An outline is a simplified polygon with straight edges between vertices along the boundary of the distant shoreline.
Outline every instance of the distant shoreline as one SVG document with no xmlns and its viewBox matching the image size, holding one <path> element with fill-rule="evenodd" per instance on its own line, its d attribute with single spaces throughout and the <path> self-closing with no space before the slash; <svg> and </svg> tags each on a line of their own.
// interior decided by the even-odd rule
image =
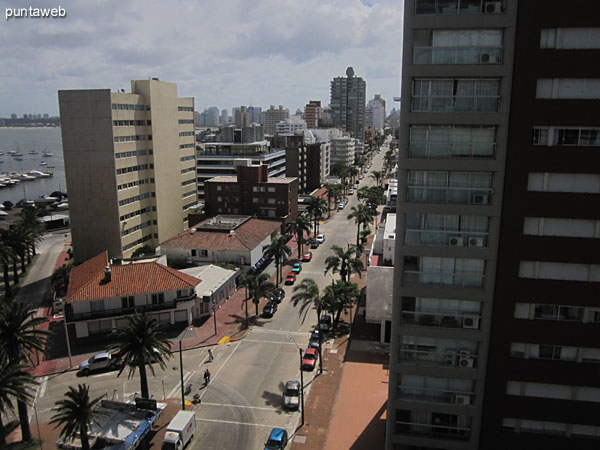
<svg viewBox="0 0 600 450">
<path fill-rule="evenodd" d="M 0 130 L 5 129 L 49 129 L 60 128 L 60 126 L 38 126 L 32 127 L 14 126 L 2 126 L 1 128 L 0 126 Z"/>
</svg>

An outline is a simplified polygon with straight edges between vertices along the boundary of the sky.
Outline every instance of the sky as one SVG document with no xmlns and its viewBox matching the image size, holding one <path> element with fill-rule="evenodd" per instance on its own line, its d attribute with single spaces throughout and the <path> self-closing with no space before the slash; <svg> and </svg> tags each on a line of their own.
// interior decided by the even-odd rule
<svg viewBox="0 0 600 450">
<path fill-rule="evenodd" d="M 130 80 L 154 77 L 178 84 L 178 96 L 195 98 L 196 111 L 215 106 L 220 109 L 243 105 L 254 106 L 284 105 L 293 113 L 311 100 L 321 100 L 323 105 L 328 105 L 330 81 L 337 76 L 344 76 L 348 65 L 367 82 L 367 101 L 379 93 L 386 100 L 388 112 L 395 106 L 392 97 L 399 95 L 402 40 L 402 0 L 79 0 L 33 0 L 29 3 L 18 0 L 0 0 L 0 117 L 9 117 L 11 113 L 47 113 L 58 116 L 57 91 L 65 89 L 125 89 L 130 93 Z M 51 8 L 60 6 L 67 12 L 64 18 L 4 18 L 12 8 Z"/>
</svg>

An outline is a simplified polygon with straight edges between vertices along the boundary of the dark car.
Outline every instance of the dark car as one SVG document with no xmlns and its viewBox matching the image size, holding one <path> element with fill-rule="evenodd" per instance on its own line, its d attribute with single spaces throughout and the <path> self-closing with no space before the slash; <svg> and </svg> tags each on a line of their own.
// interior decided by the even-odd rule
<svg viewBox="0 0 600 450">
<path fill-rule="evenodd" d="M 321 332 L 326 333 L 330 331 L 331 329 L 332 323 L 332 319 L 330 315 L 326 314 L 322 315 L 319 323 L 319 328 Z"/>
<path fill-rule="evenodd" d="M 317 249 L 319 247 L 319 243 L 315 240 L 314 239 L 311 243 L 310 248 L 313 249 Z"/>
<path fill-rule="evenodd" d="M 285 296 L 285 291 L 281 288 L 280 288 L 276 290 L 271 296 L 272 301 L 279 303 L 282 301 Z"/>
<path fill-rule="evenodd" d="M 263 317 L 269 318 L 272 317 L 277 310 L 277 302 L 273 301 L 270 301 L 264 306 L 263 311 Z"/>
</svg>

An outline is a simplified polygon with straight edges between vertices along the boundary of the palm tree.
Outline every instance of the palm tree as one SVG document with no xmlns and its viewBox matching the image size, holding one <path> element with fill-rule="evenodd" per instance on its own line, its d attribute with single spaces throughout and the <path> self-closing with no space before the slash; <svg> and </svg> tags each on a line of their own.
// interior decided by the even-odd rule
<svg viewBox="0 0 600 450">
<path fill-rule="evenodd" d="M 311 277 L 303 280 L 299 285 L 295 286 L 293 290 L 294 294 L 291 299 L 295 307 L 301 302 L 300 315 L 305 310 L 311 306 L 316 310 L 317 316 L 317 324 L 319 324 L 322 310 L 326 309 L 328 303 L 328 299 L 320 295 L 319 289 L 317 284 Z M 322 373 L 322 334 L 319 332 L 319 357 L 320 373 Z"/>
<path fill-rule="evenodd" d="M 356 177 L 360 172 L 358 167 L 356 166 L 351 166 L 349 169 L 349 174 L 351 178 L 351 184 L 354 184 L 356 179 Z"/>
<path fill-rule="evenodd" d="M 19 223 L 23 225 L 25 229 L 27 229 L 32 236 L 32 240 L 30 243 L 30 250 L 35 257 L 36 251 L 36 244 L 40 242 L 41 239 L 45 232 L 45 227 L 43 223 L 39 220 L 37 216 L 36 209 L 28 207 L 21 210 L 20 215 Z"/>
<path fill-rule="evenodd" d="M 358 247 L 360 244 L 360 237 L 361 225 L 364 227 L 370 223 L 373 219 L 373 215 L 370 209 L 362 203 L 357 204 L 359 205 L 351 207 L 351 213 L 347 217 L 348 220 L 354 219 L 355 224 L 357 224 L 356 246 Z"/>
<path fill-rule="evenodd" d="M 331 212 L 331 199 L 335 197 L 335 191 L 338 185 L 336 184 L 326 184 L 327 195 L 328 217 L 329 219 Z"/>
<path fill-rule="evenodd" d="M 0 349 L 7 357 L 10 364 L 15 366 L 20 364 L 24 361 L 28 361 L 32 364 L 33 355 L 37 352 L 44 352 L 44 348 L 47 338 L 51 333 L 47 330 L 36 329 L 38 326 L 48 321 L 45 317 L 35 317 L 36 309 L 31 305 L 10 301 L 0 303 Z M 22 433 L 22 440 L 27 441 L 32 439 L 29 423 L 27 405 L 25 401 L 17 399 L 18 410 Z"/>
<path fill-rule="evenodd" d="M 5 354 L 0 360 L 0 447 L 6 446 L 6 435 L 8 434 L 18 426 L 18 421 L 11 422 L 5 425 L 2 421 L 2 415 L 6 415 L 10 411 L 14 411 L 13 398 L 30 405 L 34 397 L 30 391 L 33 385 L 39 384 L 26 372 L 22 370 L 25 368 L 21 364 L 11 365 L 8 361 Z"/>
<path fill-rule="evenodd" d="M 83 450 L 90 450 L 88 434 L 93 423 L 97 422 L 99 418 L 104 415 L 98 409 L 102 396 L 90 401 L 89 390 L 89 386 L 80 383 L 77 388 L 69 385 L 69 390 L 65 394 L 65 399 L 57 401 L 53 409 L 56 413 L 52 417 L 49 423 L 56 424 L 55 427 L 63 426 L 60 432 L 60 437 L 67 441 L 79 436 Z"/>
<path fill-rule="evenodd" d="M 292 252 L 291 248 L 287 245 L 285 236 L 280 235 L 272 239 L 271 243 L 262 249 L 274 257 L 276 266 L 276 284 L 278 288 L 281 280 L 282 273 L 282 267 L 284 263 L 291 254 Z"/>
<path fill-rule="evenodd" d="M 24 244 L 22 240 L 23 239 L 17 229 L 17 227 L 11 227 L 7 232 L 8 245 L 12 248 L 12 258 L 11 262 L 13 271 L 13 284 L 19 284 L 19 280 L 18 265 L 19 256 L 23 248 Z"/>
<path fill-rule="evenodd" d="M 12 246 L 16 257 L 20 258 L 21 268 L 21 273 L 26 273 L 26 257 L 29 253 L 29 243 L 31 239 L 30 231 L 21 223 L 17 223 L 17 225 L 13 227 L 9 230 L 11 236 Z"/>
<path fill-rule="evenodd" d="M 355 246 L 351 245 L 345 250 L 341 247 L 335 245 L 330 248 L 334 251 L 334 255 L 328 256 L 325 260 L 325 268 L 327 273 L 330 269 L 334 273 L 339 272 L 342 281 L 349 282 L 352 271 L 356 272 L 361 277 L 361 271 L 364 267 L 362 261 L 358 258 L 356 258 L 356 251 Z"/>
<path fill-rule="evenodd" d="M 73 266 L 69 264 L 60 267 L 52 274 L 51 279 L 51 284 L 53 285 L 54 289 L 58 296 L 61 296 L 66 294 L 68 287 L 70 272 Z"/>
<path fill-rule="evenodd" d="M 343 281 L 336 281 L 335 283 L 326 287 L 324 295 L 326 301 L 330 312 L 335 314 L 334 322 L 337 323 L 341 315 L 342 310 L 345 308 L 352 307 L 357 300 L 360 294 L 357 284 Z"/>
<path fill-rule="evenodd" d="M 379 171 L 375 170 L 370 174 L 370 178 L 373 178 L 376 182 L 376 184 L 378 187 L 383 179 L 384 175 L 383 171 Z"/>
<path fill-rule="evenodd" d="M 288 223 L 288 231 L 294 234 L 298 243 L 298 258 L 300 259 L 302 254 L 304 241 L 304 233 L 310 233 L 310 223 L 306 216 L 302 215 L 298 215 L 295 222 Z"/>
<path fill-rule="evenodd" d="M 6 299 L 12 299 L 13 296 L 10 284 L 10 279 L 9 271 L 11 262 L 13 258 L 14 254 L 13 250 L 9 244 L 10 240 L 9 239 L 8 230 L 0 229 L 0 264 L 2 267 L 4 284 L 5 286 L 5 295 Z"/>
<path fill-rule="evenodd" d="M 128 378 L 132 377 L 137 367 L 140 373 L 141 393 L 143 398 L 150 398 L 147 379 L 146 366 L 149 362 L 155 360 L 162 369 L 166 369 L 166 361 L 172 354 L 170 348 L 171 342 L 164 334 L 165 326 L 155 319 L 143 314 L 137 313 L 127 318 L 127 324 L 124 328 L 118 329 L 110 335 L 109 351 L 116 351 L 116 359 L 122 363 L 118 376 L 124 371 L 125 367 L 129 366 Z M 149 366 L 153 376 L 157 375 L 151 363 Z"/>
<path fill-rule="evenodd" d="M 318 219 L 322 217 L 323 213 L 327 211 L 327 205 L 326 200 L 321 197 L 309 197 L 307 207 L 307 211 L 310 217 L 312 217 L 314 221 L 314 226 L 313 233 L 316 237 L 317 231 L 317 223 Z"/>
<path fill-rule="evenodd" d="M 247 282 L 249 291 L 255 305 L 257 317 L 259 313 L 258 308 L 259 302 L 261 298 L 273 293 L 276 289 L 275 285 L 269 281 L 269 277 L 266 273 L 262 273 L 257 275 L 251 274 L 247 274 Z"/>
</svg>

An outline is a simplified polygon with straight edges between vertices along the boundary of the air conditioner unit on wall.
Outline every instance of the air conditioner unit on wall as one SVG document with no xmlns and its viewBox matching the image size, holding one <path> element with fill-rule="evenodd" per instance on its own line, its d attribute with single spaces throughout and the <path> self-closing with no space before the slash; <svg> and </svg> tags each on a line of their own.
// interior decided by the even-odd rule
<svg viewBox="0 0 600 450">
<path fill-rule="evenodd" d="M 472 199 L 472 203 L 475 204 L 487 204 L 488 202 L 488 195 L 484 194 L 473 194 Z"/>
<path fill-rule="evenodd" d="M 492 57 L 489 53 L 481 53 L 479 56 L 479 62 L 484 64 L 486 63 L 490 63 L 494 62 L 493 58 Z"/>
<path fill-rule="evenodd" d="M 452 246 L 463 246 L 464 244 L 463 238 L 460 236 L 450 236 L 448 242 L 449 245 Z"/>
<path fill-rule="evenodd" d="M 484 238 L 482 237 L 472 237 L 468 239 L 468 245 L 471 247 L 483 247 L 484 245 Z"/>
<path fill-rule="evenodd" d="M 470 405 L 470 396 L 468 395 L 460 394 L 456 394 L 455 397 L 455 404 L 460 405 Z"/>
<path fill-rule="evenodd" d="M 449 350 L 445 352 L 444 366 L 451 366 L 453 367 L 456 366 L 456 360 L 457 356 L 456 352 L 452 350 Z"/>
<path fill-rule="evenodd" d="M 487 14 L 500 14 L 502 11 L 502 2 L 500 1 L 488 1 L 484 2 L 484 13 Z"/>
<path fill-rule="evenodd" d="M 458 366 L 462 368 L 473 368 L 474 366 L 474 358 L 473 358 L 469 356 L 459 356 L 458 361 Z"/>
<path fill-rule="evenodd" d="M 462 324 L 463 328 L 468 329 L 479 329 L 480 318 L 476 316 L 465 316 L 464 315 Z"/>
</svg>

